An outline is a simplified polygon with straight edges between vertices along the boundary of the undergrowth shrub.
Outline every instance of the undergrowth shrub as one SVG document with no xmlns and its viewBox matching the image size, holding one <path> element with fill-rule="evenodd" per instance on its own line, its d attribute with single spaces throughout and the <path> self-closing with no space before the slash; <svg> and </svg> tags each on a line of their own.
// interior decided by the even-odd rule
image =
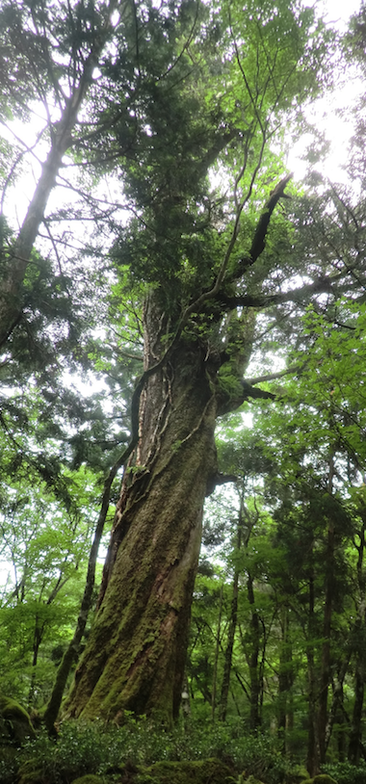
<svg viewBox="0 0 366 784">
<path fill-rule="evenodd" d="M 288 768 L 288 762 L 276 748 L 273 738 L 265 735 L 248 736 L 240 720 L 219 724 L 186 722 L 168 732 L 164 727 L 145 718 L 136 719 L 128 715 L 123 726 L 106 725 L 101 720 L 92 723 L 74 722 L 64 722 L 56 742 L 50 739 L 44 731 L 38 734 L 37 738 L 26 743 L 20 753 L 21 768 L 36 770 L 41 781 L 50 781 L 54 784 L 64 784 L 84 774 L 105 774 L 117 772 L 124 763 L 148 766 L 155 762 L 166 761 L 201 760 L 210 757 L 217 757 L 224 761 L 231 761 L 240 772 L 245 771 L 246 776 L 253 775 L 269 784 L 278 784 L 283 780 Z"/>
<path fill-rule="evenodd" d="M 366 763 L 363 759 L 358 766 L 353 765 L 347 762 L 341 763 L 336 763 L 322 766 L 322 772 L 326 773 L 337 781 L 337 784 L 366 784 Z"/>
</svg>

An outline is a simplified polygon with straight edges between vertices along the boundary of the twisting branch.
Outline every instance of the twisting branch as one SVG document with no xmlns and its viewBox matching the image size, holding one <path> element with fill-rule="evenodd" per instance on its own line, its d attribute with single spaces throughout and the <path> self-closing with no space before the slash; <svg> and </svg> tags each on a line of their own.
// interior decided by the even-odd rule
<svg viewBox="0 0 366 784">
<path fill-rule="evenodd" d="M 235 276 L 237 278 L 241 277 L 247 268 L 255 263 L 263 251 L 265 247 L 266 238 L 272 214 L 280 198 L 290 198 L 289 194 L 283 193 L 286 187 L 292 177 L 292 173 L 287 175 L 277 184 L 273 190 L 257 225 L 249 255 L 240 260 L 238 264 Z"/>
</svg>

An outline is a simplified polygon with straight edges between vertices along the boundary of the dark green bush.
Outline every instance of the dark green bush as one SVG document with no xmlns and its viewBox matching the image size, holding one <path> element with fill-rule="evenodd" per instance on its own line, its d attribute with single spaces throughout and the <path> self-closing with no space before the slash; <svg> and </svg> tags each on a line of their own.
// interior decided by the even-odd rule
<svg viewBox="0 0 366 784">
<path fill-rule="evenodd" d="M 19 765 L 19 755 L 17 750 L 4 746 L 0 746 L 0 784 L 13 784 L 17 779 L 17 773 Z"/>
</svg>

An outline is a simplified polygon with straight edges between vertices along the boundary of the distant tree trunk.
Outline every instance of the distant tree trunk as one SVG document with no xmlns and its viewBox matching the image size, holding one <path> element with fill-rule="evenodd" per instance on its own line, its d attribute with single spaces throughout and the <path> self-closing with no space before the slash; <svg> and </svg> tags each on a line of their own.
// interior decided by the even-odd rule
<svg viewBox="0 0 366 784">
<path fill-rule="evenodd" d="M 191 713 L 190 698 L 190 694 L 188 680 L 186 672 L 185 674 L 182 686 L 182 712 L 187 718 Z"/>
<path fill-rule="evenodd" d="M 238 587 L 239 573 L 237 569 L 235 569 L 232 591 L 232 597 L 230 615 L 226 647 L 225 652 L 223 677 L 222 681 L 219 708 L 219 717 L 221 721 L 225 721 L 227 710 L 228 697 L 230 686 L 230 680 L 233 650 L 237 620 L 238 596 Z"/>
<path fill-rule="evenodd" d="M 259 660 L 261 632 L 260 619 L 256 610 L 252 609 L 251 614 L 250 624 L 247 636 L 247 643 L 246 647 L 247 653 L 247 661 L 249 669 L 250 687 L 250 730 L 255 731 L 261 724 L 260 706 L 261 680 L 259 669 Z M 253 609 L 255 604 L 253 581 L 252 576 L 248 573 L 247 589 L 249 602 Z"/>
<path fill-rule="evenodd" d="M 223 600 L 223 583 L 220 588 L 219 601 L 219 611 L 217 625 L 215 652 L 213 672 L 212 683 L 212 708 L 211 713 L 213 721 L 215 718 L 216 701 L 217 685 L 217 680 L 218 664 L 220 648 L 221 636 L 221 623 Z"/>
<path fill-rule="evenodd" d="M 62 658 L 56 677 L 50 698 L 43 716 L 43 720 L 49 732 L 54 733 L 54 725 L 57 719 L 65 689 L 67 681 L 74 663 L 78 658 L 80 646 L 85 630 L 92 601 L 95 582 L 95 575 L 98 552 L 110 501 L 110 495 L 112 484 L 120 467 L 128 457 L 132 449 L 127 448 L 120 458 L 111 468 L 105 480 L 99 516 L 94 533 L 93 540 L 89 556 L 85 587 L 74 634 Z"/>
<path fill-rule="evenodd" d="M 319 698 L 318 730 L 319 744 L 319 761 L 321 765 L 325 762 L 326 750 L 326 735 L 328 712 L 327 701 L 328 703 L 328 691 L 330 680 L 330 646 L 331 630 L 332 608 L 332 599 L 334 584 L 334 546 L 335 528 L 333 520 L 329 520 L 327 538 L 325 595 L 323 625 L 323 638 L 320 683 Z"/>
<path fill-rule="evenodd" d="M 230 686 L 230 680 L 232 664 L 232 659 L 237 621 L 238 605 L 239 569 L 237 563 L 235 564 L 232 591 L 232 597 L 226 648 L 225 652 L 224 669 L 221 690 L 219 712 L 219 717 L 221 721 L 225 721 L 227 710 L 228 697 Z M 240 501 L 240 505 L 237 530 L 237 538 L 236 547 L 238 552 L 240 551 L 242 539 L 243 513 L 244 513 L 243 504 L 243 492 Z"/>
<path fill-rule="evenodd" d="M 66 715 L 118 720 L 125 709 L 139 713 L 157 713 L 168 721 L 177 716 L 181 698 L 192 596 L 201 540 L 202 510 L 207 487 L 216 471 L 216 455 L 214 436 L 217 400 L 213 390 L 206 350 L 182 340 L 167 364 L 149 377 L 140 399 L 140 431 L 144 436 L 137 447 L 135 464 L 126 474 L 117 510 L 105 567 L 99 609 L 83 656 L 75 673 L 75 680 L 66 707 Z M 161 329 L 161 314 L 151 298 L 146 310 L 146 368 L 156 362 L 159 352 L 164 352 L 158 340 Z"/>
<path fill-rule="evenodd" d="M 357 569 L 357 575 L 359 591 L 360 595 L 357 620 L 356 621 L 354 635 L 355 668 L 354 689 L 355 695 L 348 751 L 348 761 L 355 765 L 359 764 L 362 748 L 362 725 L 366 670 L 365 641 L 366 643 L 366 594 L 366 578 L 363 564 L 366 541 L 365 542 L 366 524 L 366 509 L 362 506 L 360 511 L 362 519 L 362 526 L 359 535 L 360 543 L 357 547 L 358 552 Z"/>
<path fill-rule="evenodd" d="M 355 765 L 359 764 L 361 756 L 362 734 L 363 705 L 364 699 L 365 677 L 365 663 L 358 658 L 356 665 L 354 688 L 355 695 L 349 744 L 348 753 L 348 761 Z"/>
<path fill-rule="evenodd" d="M 33 704 L 35 688 L 36 684 L 36 666 L 37 668 L 39 650 L 43 637 L 45 627 L 45 623 L 40 625 L 38 615 L 36 615 L 34 634 L 33 647 L 32 667 L 31 682 L 28 695 L 28 708 L 31 708 Z"/>
<path fill-rule="evenodd" d="M 308 677 L 308 736 L 307 759 L 306 766 L 310 776 L 312 777 L 319 772 L 319 757 L 317 727 L 317 719 L 316 680 L 314 654 L 315 622 L 314 615 L 315 598 L 313 569 L 311 571 L 309 581 L 309 607 L 308 630 L 307 653 Z"/>
<path fill-rule="evenodd" d="M 286 730 L 290 723 L 292 723 L 289 713 L 290 690 L 292 685 L 292 653 L 291 644 L 289 638 L 289 620 L 287 607 L 281 607 L 281 627 L 282 637 L 280 647 L 279 674 L 278 717 L 278 735 L 281 740 L 283 753 L 286 753 Z"/>
</svg>

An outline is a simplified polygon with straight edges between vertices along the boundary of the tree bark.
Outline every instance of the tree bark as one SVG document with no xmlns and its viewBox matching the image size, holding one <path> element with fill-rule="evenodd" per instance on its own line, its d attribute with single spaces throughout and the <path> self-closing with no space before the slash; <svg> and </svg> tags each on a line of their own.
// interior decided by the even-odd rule
<svg viewBox="0 0 366 784">
<path fill-rule="evenodd" d="M 192 596 L 201 540 L 202 509 L 208 483 L 216 471 L 216 454 L 214 436 L 217 401 L 204 351 L 182 338 L 166 364 L 149 377 L 140 397 L 140 439 L 135 455 L 135 462 L 126 473 L 117 510 L 105 567 L 99 607 L 88 643 L 75 675 L 75 679 L 66 707 L 67 716 L 101 717 L 118 722 L 125 709 L 140 714 L 158 714 L 168 722 L 177 716 L 180 703 Z M 157 362 L 164 352 L 161 319 L 152 297 L 146 310 L 145 369 Z"/>
</svg>

